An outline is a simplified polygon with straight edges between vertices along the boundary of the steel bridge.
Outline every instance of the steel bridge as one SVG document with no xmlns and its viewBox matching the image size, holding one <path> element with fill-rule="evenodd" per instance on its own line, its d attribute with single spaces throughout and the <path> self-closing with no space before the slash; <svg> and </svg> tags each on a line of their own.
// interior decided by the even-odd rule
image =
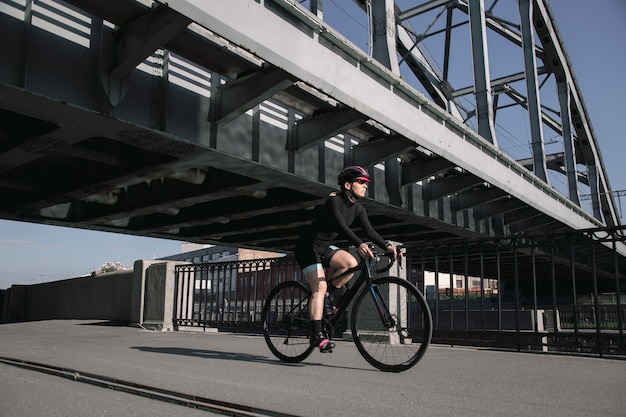
<svg viewBox="0 0 626 417">
<path fill-rule="evenodd" d="M 369 23 L 367 52 L 325 21 L 321 0 L 171 0 L 164 2 L 145 0 L 0 0 L 0 38 L 5 39 L 0 75 L 0 218 L 186 241 L 290 252 L 301 226 L 311 221 L 316 206 L 335 188 L 336 173 L 347 163 L 368 166 L 374 178 L 366 205 L 376 228 L 387 238 L 410 244 L 441 238 L 481 238 L 619 226 L 619 221 L 594 131 L 548 3 L 544 0 L 519 0 L 508 15 L 499 15 L 499 2 L 486 9 L 484 0 L 417 1 L 355 0 L 355 17 Z M 525 114 L 527 152 L 512 154 L 497 126 L 507 125 L 507 113 L 514 111 Z M 515 58 L 505 59 L 502 50 L 490 55 L 492 44 L 505 45 Z M 621 242 L 617 252 L 626 253 Z"/>
</svg>

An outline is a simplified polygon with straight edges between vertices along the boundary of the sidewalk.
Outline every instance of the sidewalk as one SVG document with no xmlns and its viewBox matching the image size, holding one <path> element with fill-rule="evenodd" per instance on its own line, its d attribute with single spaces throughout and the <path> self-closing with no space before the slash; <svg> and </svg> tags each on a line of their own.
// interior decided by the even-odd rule
<svg viewBox="0 0 626 417">
<path fill-rule="evenodd" d="M 291 414 L 309 416 L 498 416 L 521 417 L 547 415 L 554 417 L 623 416 L 626 409 L 626 361 L 621 360 L 432 346 L 421 362 L 408 371 L 398 374 L 384 373 L 373 368 L 362 359 L 352 344 L 340 341 L 333 354 L 314 353 L 302 363 L 292 365 L 282 364 L 271 355 L 262 337 L 219 333 L 179 332 L 157 332 L 90 321 L 44 321 L 0 325 L 0 356 L 51 365 L 169 390 Z M 102 416 L 106 415 L 145 416 L 187 416 L 212 415 L 207 412 L 89 385 L 0 363 L 0 416 Z"/>
</svg>

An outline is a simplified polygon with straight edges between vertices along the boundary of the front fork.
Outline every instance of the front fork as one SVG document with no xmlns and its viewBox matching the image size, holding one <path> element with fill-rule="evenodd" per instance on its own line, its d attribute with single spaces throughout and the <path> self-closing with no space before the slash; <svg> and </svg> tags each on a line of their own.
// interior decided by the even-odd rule
<svg viewBox="0 0 626 417">
<path fill-rule="evenodd" d="M 385 302 L 383 297 L 380 294 L 377 287 L 371 283 L 371 279 L 368 284 L 373 300 L 383 324 L 386 328 L 390 329 L 396 326 L 396 322 L 393 316 L 390 312 L 388 307 Z"/>
</svg>

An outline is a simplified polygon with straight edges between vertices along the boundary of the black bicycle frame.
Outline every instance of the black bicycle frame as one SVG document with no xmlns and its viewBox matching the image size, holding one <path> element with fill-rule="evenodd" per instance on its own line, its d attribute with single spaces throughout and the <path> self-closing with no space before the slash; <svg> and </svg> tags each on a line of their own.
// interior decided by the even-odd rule
<svg viewBox="0 0 626 417">
<path fill-rule="evenodd" d="M 337 310 L 329 320 L 332 326 L 335 326 L 342 317 L 351 301 L 354 299 L 361 289 L 362 285 L 366 285 L 373 297 L 381 319 L 386 327 L 391 327 L 389 319 L 384 312 L 388 312 L 388 308 L 385 304 L 383 299 L 378 292 L 376 287 L 372 286 L 371 267 L 368 263 L 369 260 L 362 260 L 359 265 L 346 271 L 338 276 L 326 281 L 329 283 L 342 277 L 352 272 L 355 272 L 361 270 L 361 274 L 356 278 L 356 282 L 351 286 L 349 290 L 342 298 L 340 304 L 336 306 Z"/>
</svg>

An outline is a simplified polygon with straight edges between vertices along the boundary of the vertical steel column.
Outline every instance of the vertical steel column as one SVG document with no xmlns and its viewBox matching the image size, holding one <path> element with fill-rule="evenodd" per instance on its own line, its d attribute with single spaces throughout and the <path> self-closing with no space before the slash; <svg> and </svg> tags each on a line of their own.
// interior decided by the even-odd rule
<svg viewBox="0 0 626 417">
<path fill-rule="evenodd" d="M 318 181 L 325 184 L 326 176 L 326 148 L 325 141 L 321 141 L 317 146 L 318 160 Z M 350 139 L 344 139 L 349 140 Z"/>
<path fill-rule="evenodd" d="M 287 153 L 287 172 L 291 173 L 295 173 L 295 147 L 293 146 L 295 125 L 296 117 L 295 110 L 289 107 L 287 115 L 286 145 Z"/>
<path fill-rule="evenodd" d="M 28 81 L 28 72 L 29 68 L 32 39 L 32 24 L 33 6 L 34 0 L 26 0 L 24 12 L 24 39 L 20 67 L 18 86 L 25 89 Z"/>
<path fill-rule="evenodd" d="M 217 73 L 211 71 L 210 94 L 210 98 L 209 105 L 210 107 L 209 114 L 211 113 L 211 109 L 213 109 L 219 106 L 219 90 L 221 86 L 222 82 L 222 77 Z M 217 149 L 218 124 L 214 121 L 209 120 L 209 127 L 210 131 L 209 140 L 209 146 L 213 149 Z"/>
<path fill-rule="evenodd" d="M 394 0 L 371 0 L 371 13 L 369 25 L 370 36 L 372 43 L 372 54 L 373 58 L 392 71 L 396 76 L 400 74 L 397 56 L 396 37 L 396 31 L 395 8 Z"/>
<path fill-rule="evenodd" d="M 602 215 L 600 201 L 600 190 L 599 181 L 598 168 L 594 160 L 594 163 L 587 166 L 588 170 L 588 181 L 590 189 L 590 195 L 592 203 L 592 208 L 593 216 L 599 220 L 602 220 Z"/>
<path fill-rule="evenodd" d="M 325 184 L 326 176 L 326 163 L 325 152 L 326 150 L 324 141 L 317 145 L 318 153 L 318 181 Z M 319 18 L 323 20 L 323 0 L 311 0 L 309 9 L 313 13 Z M 294 122 L 290 117 L 289 124 L 289 130 L 293 129 Z M 292 150 L 289 151 L 291 156 L 293 154 Z M 292 132 L 288 132 L 290 138 Z M 349 165 L 346 162 L 345 165 Z M 294 172 L 290 170 L 289 172 Z M 288 161 L 291 162 L 291 159 Z"/>
<path fill-rule="evenodd" d="M 92 15 L 91 20 L 91 30 L 89 42 L 90 48 L 90 59 L 96 66 L 96 70 L 92 70 L 93 83 L 95 91 L 96 101 L 96 107 L 102 114 L 110 114 L 112 107 L 101 82 L 100 73 L 99 68 L 103 67 L 100 62 L 102 58 L 101 50 L 102 51 L 105 33 L 105 29 L 103 19 Z"/>
<path fill-rule="evenodd" d="M 576 167 L 576 159 L 571 119 L 570 90 L 567 82 L 558 80 L 557 83 L 557 88 L 560 107 L 562 130 L 562 135 L 564 143 L 564 158 L 568 187 L 569 199 L 576 204 L 580 205 Z"/>
<path fill-rule="evenodd" d="M 323 19 L 323 0 L 311 0 L 310 3 L 310 11 L 315 14 L 315 15 L 321 19 Z"/>
<path fill-rule="evenodd" d="M 400 76 L 399 65 L 397 57 L 396 34 L 395 4 L 394 0 L 371 0 L 371 13 L 369 25 L 370 36 L 372 43 L 372 57 L 396 74 Z M 400 191 L 400 165 L 396 157 L 385 160 L 385 184 L 390 203 L 397 206 L 402 206 L 402 199 Z"/>
<path fill-rule="evenodd" d="M 167 81 L 169 72 L 169 51 L 162 49 L 158 49 L 151 55 L 154 60 L 153 67 L 151 95 L 150 110 L 150 127 L 154 129 L 163 130 L 167 130 L 167 91 L 169 84 Z"/>
<path fill-rule="evenodd" d="M 252 161 L 259 162 L 260 158 L 261 149 L 260 140 L 261 110 L 260 105 L 255 105 L 252 110 L 252 130 L 251 159 Z"/>
<path fill-rule="evenodd" d="M 527 89 L 527 99 L 533 157 L 533 172 L 541 179 L 548 182 L 547 171 L 545 157 L 543 134 L 541 122 L 541 113 L 539 93 L 539 88 L 537 78 L 534 34 L 532 22 L 532 5 L 530 0 L 518 0 L 519 9 L 521 21 L 522 43 L 525 67 L 525 77 Z"/>
<path fill-rule="evenodd" d="M 470 30 L 472 50 L 472 58 L 474 78 L 474 85 L 476 105 L 476 114 L 478 125 L 478 133 L 488 141 L 497 146 L 494 124 L 494 118 L 490 77 L 486 31 L 486 24 L 484 10 L 484 0 L 469 0 L 469 12 Z"/>
</svg>

